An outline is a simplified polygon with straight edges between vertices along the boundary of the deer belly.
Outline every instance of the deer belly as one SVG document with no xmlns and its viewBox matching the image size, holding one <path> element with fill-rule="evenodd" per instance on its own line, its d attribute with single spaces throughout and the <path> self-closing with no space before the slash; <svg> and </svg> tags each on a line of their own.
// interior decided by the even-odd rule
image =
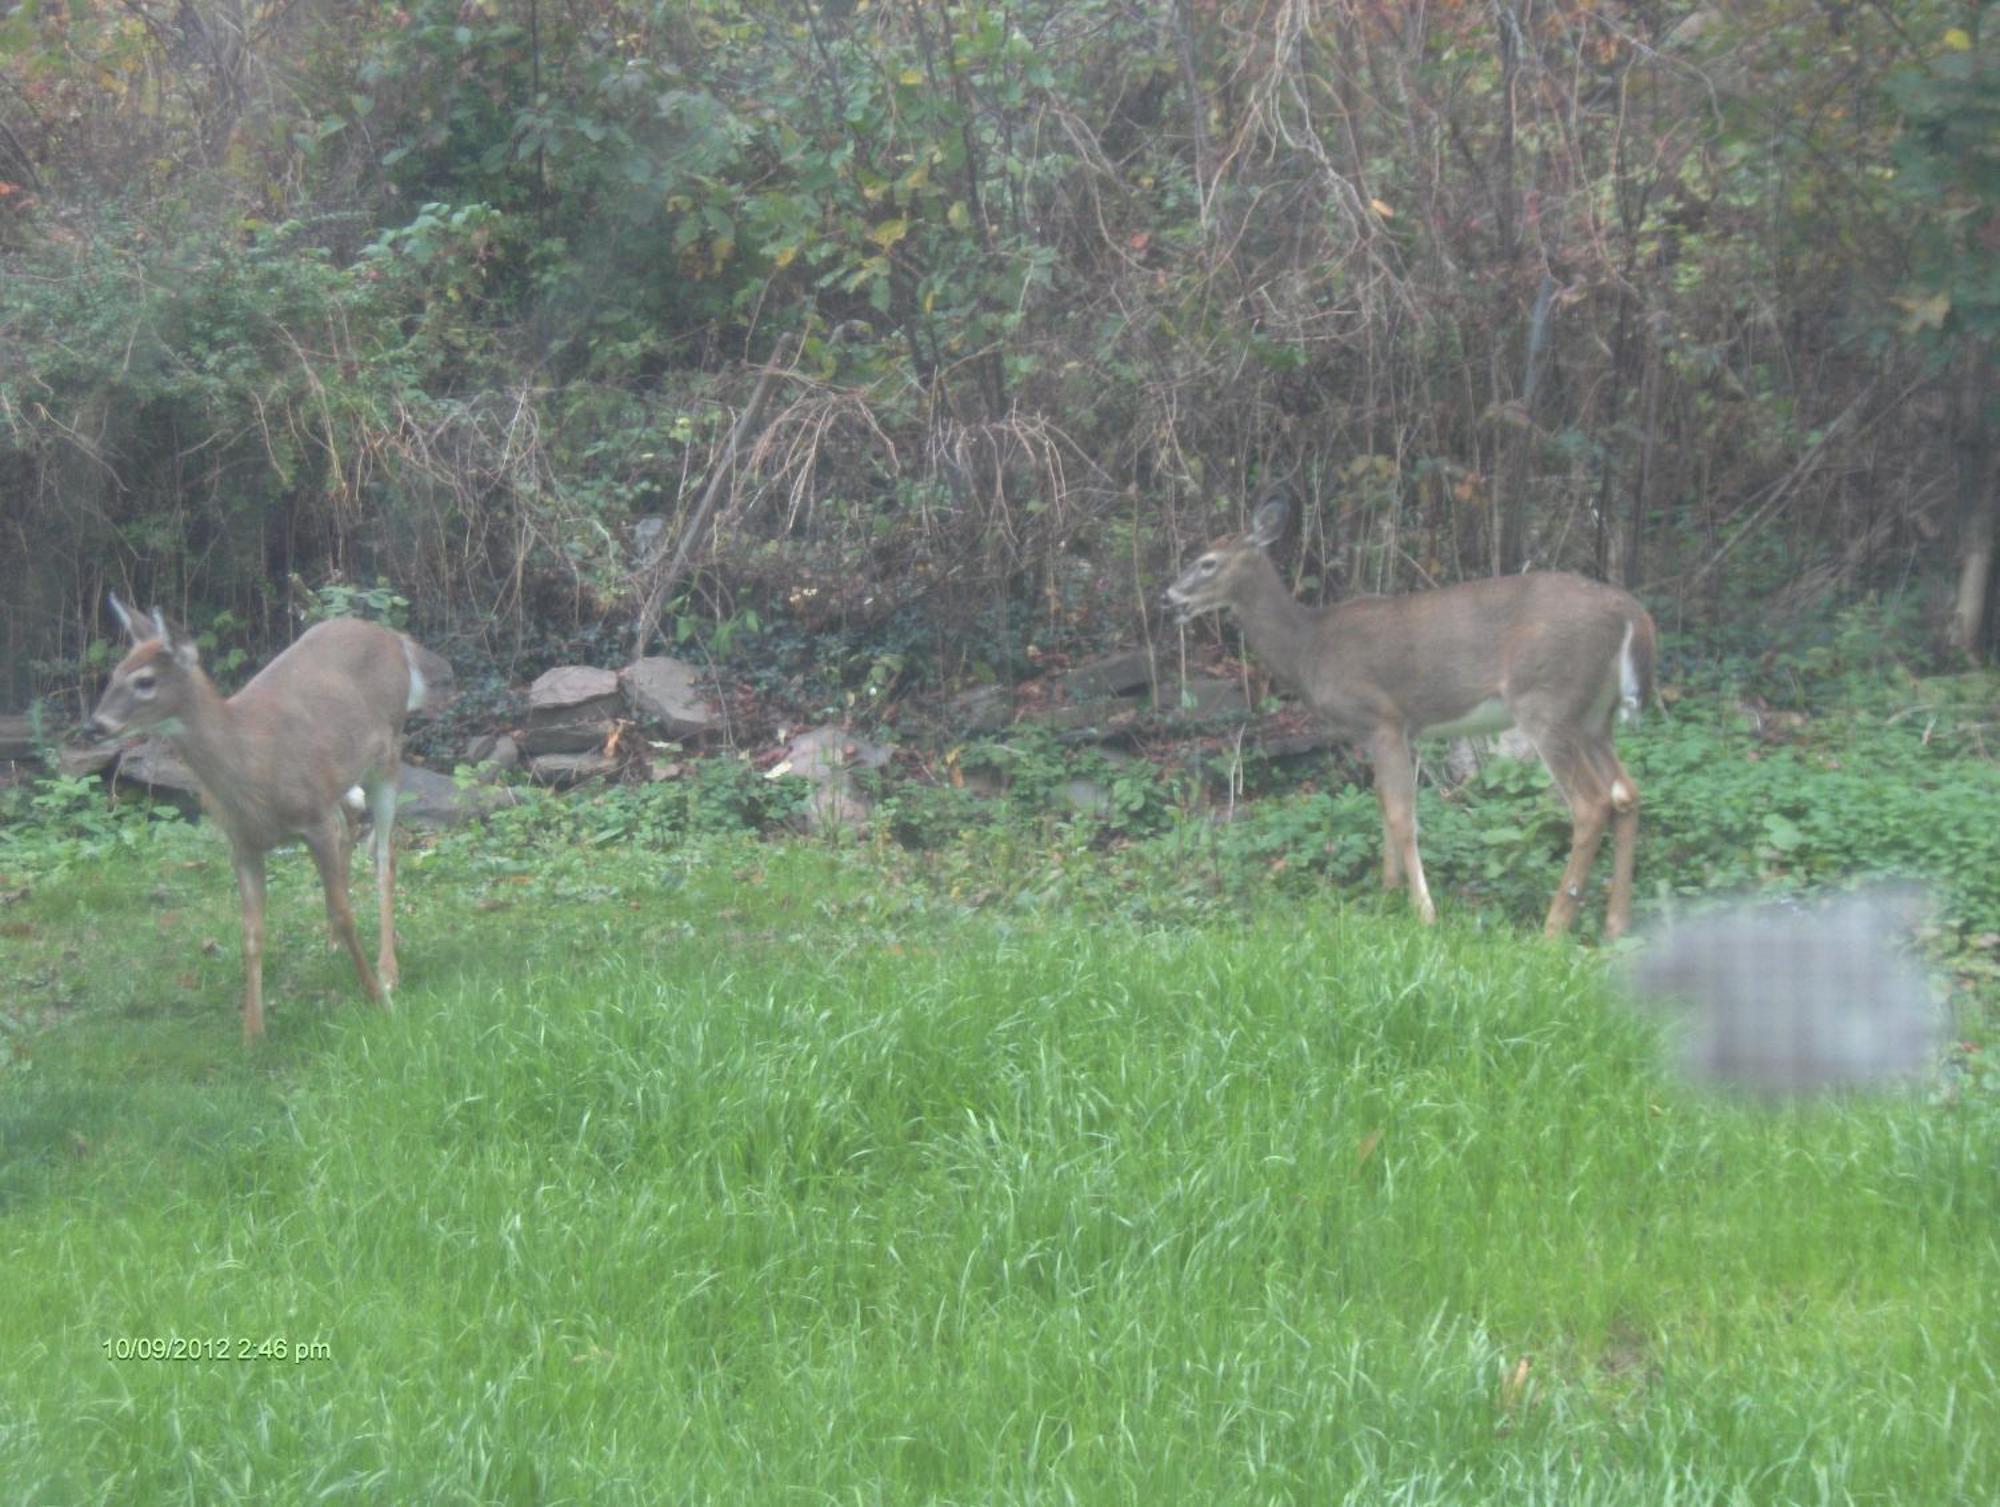
<svg viewBox="0 0 2000 1507">
<path fill-rule="evenodd" d="M 1514 719 L 1504 701 L 1496 696 L 1481 701 L 1461 714 L 1441 721 L 1426 723 L 1419 730 L 1420 735 L 1455 737 L 1494 733 L 1514 726 Z"/>
</svg>

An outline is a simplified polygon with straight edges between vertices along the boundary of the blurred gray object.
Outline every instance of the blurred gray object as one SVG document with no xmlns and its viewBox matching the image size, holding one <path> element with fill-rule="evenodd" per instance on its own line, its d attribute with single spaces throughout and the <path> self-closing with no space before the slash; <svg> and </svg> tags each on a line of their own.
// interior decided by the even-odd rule
<svg viewBox="0 0 2000 1507">
<path fill-rule="evenodd" d="M 1681 1067 L 1693 1080 L 1772 1097 L 1907 1083 L 1923 1076 L 1935 1060 L 1944 1016 L 1921 969 L 1903 950 L 1927 905 L 1915 889 L 1884 887 L 1817 904 L 1775 903 L 1725 908 L 1675 923 L 1654 935 L 1626 974 L 1630 991 L 1640 1002 L 1676 1018 L 1681 1030 Z"/>
</svg>

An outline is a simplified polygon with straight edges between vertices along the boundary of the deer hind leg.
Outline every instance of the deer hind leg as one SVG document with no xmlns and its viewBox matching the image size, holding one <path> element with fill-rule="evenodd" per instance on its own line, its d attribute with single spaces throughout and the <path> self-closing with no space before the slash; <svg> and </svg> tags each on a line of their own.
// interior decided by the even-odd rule
<svg viewBox="0 0 2000 1507">
<path fill-rule="evenodd" d="M 399 983 L 399 968 L 395 952 L 394 885 L 395 862 L 392 835 L 397 808 L 398 787 L 394 777 L 385 777 L 367 789 L 367 797 L 372 816 L 372 836 L 379 914 L 377 972 L 385 997 Z"/>
<path fill-rule="evenodd" d="M 348 893 L 348 851 L 344 818 L 330 809 L 322 825 L 302 835 L 318 869 L 324 892 L 329 923 L 336 939 L 348 952 L 367 996 L 378 1005 L 385 1002 L 383 991 L 361 945 Z"/>
<path fill-rule="evenodd" d="M 1384 865 L 1385 880 L 1398 864 L 1407 883 L 1411 904 L 1426 925 L 1435 921 L 1435 908 L 1428 889 L 1418 849 L 1415 803 L 1415 768 L 1408 740 L 1400 730 L 1379 732 L 1370 742 L 1378 799 L 1383 814 L 1385 850 Z"/>
<path fill-rule="evenodd" d="M 264 1035 L 261 982 L 265 910 L 265 855 L 259 851 L 236 848 L 231 855 L 239 889 L 245 977 L 243 1004 L 243 1038 L 246 1046 L 255 1045 Z"/>
<path fill-rule="evenodd" d="M 1629 926 L 1635 865 L 1640 799 L 1639 789 L 1607 742 L 1602 749 L 1601 760 L 1606 770 L 1614 840 L 1614 864 L 1603 935 L 1606 942 L 1618 940 Z"/>
<path fill-rule="evenodd" d="M 1570 807 L 1572 818 L 1572 850 L 1545 922 L 1545 936 L 1556 937 L 1566 932 L 1574 921 L 1592 865 L 1613 812 L 1610 783 L 1602 776 L 1594 749 L 1561 735 L 1551 734 L 1535 739 L 1543 760 Z"/>
</svg>

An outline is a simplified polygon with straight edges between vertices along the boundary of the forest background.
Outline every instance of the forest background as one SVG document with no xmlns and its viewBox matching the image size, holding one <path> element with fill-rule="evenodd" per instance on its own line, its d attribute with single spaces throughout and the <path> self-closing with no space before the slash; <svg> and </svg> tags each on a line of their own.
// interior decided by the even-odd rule
<svg viewBox="0 0 2000 1507">
<path fill-rule="evenodd" d="M 1777 0 L 1699 5 L 1633 0 L 1033 0 L 617 3 L 613 0 L 8 0 L 0 32 L 0 706 L 46 696 L 68 716 L 92 694 L 106 588 L 164 606 L 254 660 L 295 636 L 298 616 L 371 594 L 448 652 L 519 672 L 631 642 L 637 622 L 728 657 L 810 660 L 822 678 L 901 691 L 1020 676 L 1043 651 L 1139 638 L 1171 562 L 1276 487 L 1300 502 L 1305 539 L 1285 560 L 1302 593 L 1404 589 L 1522 567 L 1573 567 L 1639 589 L 1664 622 L 1752 652 L 1873 599 L 1885 624 L 1951 660 L 1993 649 L 1995 341 L 2000 312 L 2000 17 L 1964 0 Z"/>
</svg>

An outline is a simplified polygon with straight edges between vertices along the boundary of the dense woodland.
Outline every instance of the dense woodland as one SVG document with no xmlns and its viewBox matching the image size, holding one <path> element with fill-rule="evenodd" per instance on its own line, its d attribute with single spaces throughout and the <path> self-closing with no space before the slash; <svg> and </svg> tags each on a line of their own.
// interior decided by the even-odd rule
<svg viewBox="0 0 2000 1507">
<path fill-rule="evenodd" d="M 453 653 L 516 671 L 656 633 L 730 656 L 815 658 L 829 674 L 932 688 L 1023 673 L 1029 647 L 1136 640 L 1174 559 L 1275 488 L 1302 505 L 1286 563 L 1307 595 L 1414 587 L 1489 572 L 1562 565 L 1634 586 L 1674 628 L 1744 648 L 1819 630 L 1857 602 L 1946 660 L 1991 652 L 1996 508 L 1994 338 L 2000 327 L 2000 13 L 1969 0 L 724 0 L 69 0 L 5 0 L 0 41 L 0 705 L 44 697 L 66 717 L 91 693 L 106 587 L 164 607 L 253 658 L 293 636 L 300 617 L 357 604 L 394 614 Z"/>
</svg>

